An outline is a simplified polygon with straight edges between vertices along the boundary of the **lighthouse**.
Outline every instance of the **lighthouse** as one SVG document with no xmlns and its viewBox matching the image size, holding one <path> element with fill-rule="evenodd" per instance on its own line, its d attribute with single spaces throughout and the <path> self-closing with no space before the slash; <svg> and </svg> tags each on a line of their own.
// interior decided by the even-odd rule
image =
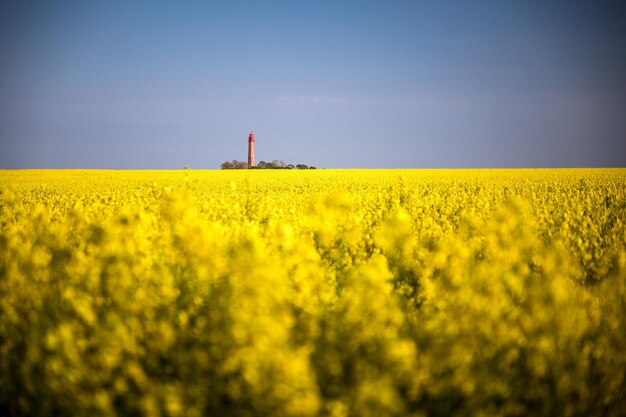
<svg viewBox="0 0 626 417">
<path fill-rule="evenodd" d="M 249 135 L 248 142 L 248 168 L 252 168 L 255 164 L 255 152 L 254 148 L 255 144 L 255 140 L 254 133 L 251 131 Z"/>
</svg>

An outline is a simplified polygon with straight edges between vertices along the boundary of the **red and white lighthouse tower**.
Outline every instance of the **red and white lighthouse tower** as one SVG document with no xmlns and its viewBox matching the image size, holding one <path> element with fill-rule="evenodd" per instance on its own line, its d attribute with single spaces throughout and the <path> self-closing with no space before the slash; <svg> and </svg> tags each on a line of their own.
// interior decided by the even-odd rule
<svg viewBox="0 0 626 417">
<path fill-rule="evenodd" d="M 248 142 L 248 168 L 254 167 L 255 163 L 255 140 L 254 133 L 251 131 L 249 135 Z"/>
</svg>

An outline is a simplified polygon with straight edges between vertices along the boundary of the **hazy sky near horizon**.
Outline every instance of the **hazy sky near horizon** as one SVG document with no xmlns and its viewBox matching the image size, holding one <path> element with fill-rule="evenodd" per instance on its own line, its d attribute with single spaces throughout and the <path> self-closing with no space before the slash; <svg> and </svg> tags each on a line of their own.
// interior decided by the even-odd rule
<svg viewBox="0 0 626 417">
<path fill-rule="evenodd" d="M 626 4 L 618 1 L 217 1 L 58 1 L 0 0 L 0 168 L 110 168 L 139 169 L 218 168 L 223 161 L 246 158 L 248 132 L 255 130 L 257 161 L 276 159 L 325 167 L 507 167 L 626 166 Z"/>
</svg>

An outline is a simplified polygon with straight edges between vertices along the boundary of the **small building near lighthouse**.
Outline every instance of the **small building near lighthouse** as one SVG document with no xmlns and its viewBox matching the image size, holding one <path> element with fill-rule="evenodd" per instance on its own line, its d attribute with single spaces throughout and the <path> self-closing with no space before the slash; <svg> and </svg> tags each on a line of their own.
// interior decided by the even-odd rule
<svg viewBox="0 0 626 417">
<path fill-rule="evenodd" d="M 247 167 L 250 168 L 254 166 L 255 166 L 255 137 L 253 132 L 251 131 L 249 135 L 248 142 L 248 154 Z"/>
</svg>

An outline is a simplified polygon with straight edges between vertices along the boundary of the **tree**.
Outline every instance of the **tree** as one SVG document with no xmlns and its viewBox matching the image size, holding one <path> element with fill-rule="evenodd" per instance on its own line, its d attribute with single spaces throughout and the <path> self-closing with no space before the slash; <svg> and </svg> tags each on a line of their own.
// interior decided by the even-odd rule
<svg viewBox="0 0 626 417">
<path fill-rule="evenodd" d="M 234 160 L 230 161 L 227 161 L 221 164 L 221 169 L 246 169 L 247 167 L 247 162 L 241 161 Z"/>
<path fill-rule="evenodd" d="M 262 160 L 258 162 L 256 166 L 248 167 L 247 163 L 243 161 L 231 160 L 232 161 L 227 161 L 221 164 L 221 169 L 244 169 L 248 168 L 253 169 L 317 169 L 313 166 L 308 166 L 305 164 L 299 164 L 295 165 L 291 164 L 287 164 L 282 160 L 273 160 L 270 162 L 264 161 Z"/>
</svg>

